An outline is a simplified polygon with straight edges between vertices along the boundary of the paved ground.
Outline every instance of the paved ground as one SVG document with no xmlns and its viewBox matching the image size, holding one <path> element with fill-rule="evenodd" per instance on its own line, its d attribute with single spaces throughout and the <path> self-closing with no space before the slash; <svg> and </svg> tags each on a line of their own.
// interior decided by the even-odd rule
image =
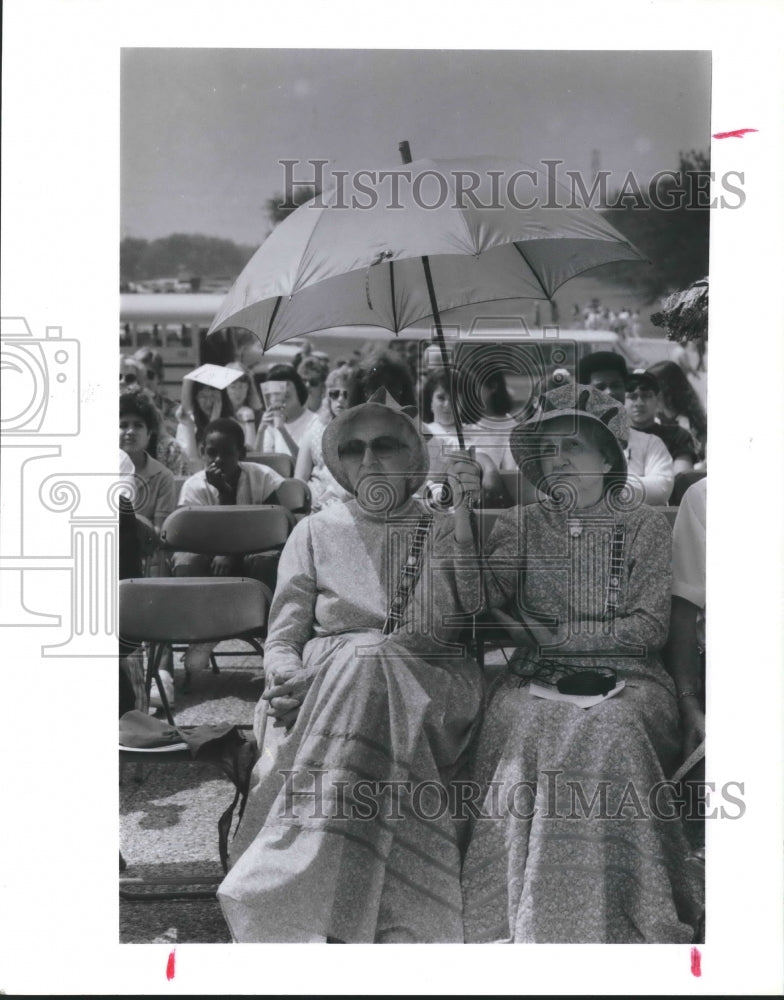
<svg viewBox="0 0 784 1000">
<path fill-rule="evenodd" d="M 184 876 L 208 879 L 214 886 L 222 877 L 218 848 L 217 820 L 232 801 L 234 790 L 230 782 L 210 765 L 186 762 L 144 764 L 140 782 L 135 763 L 120 764 L 120 848 L 127 865 L 123 878 L 154 878 Z M 188 690 L 184 690 L 184 673 L 179 655 L 175 657 L 175 721 L 184 725 L 227 721 L 249 725 L 263 685 L 260 659 L 242 642 L 226 642 L 218 650 L 241 651 L 249 655 L 219 659 L 220 675 L 205 670 L 193 675 Z M 213 899 L 163 902 L 120 901 L 120 942 L 125 943 L 216 943 L 231 941 L 217 901 Z M 266 746 L 274 746 L 283 731 L 267 727 Z M 488 667 L 498 661 L 499 652 L 488 656 Z"/>
<path fill-rule="evenodd" d="M 140 783 L 135 763 L 122 763 L 120 778 L 120 847 L 127 865 L 124 877 L 154 877 L 183 875 L 212 878 L 213 883 L 221 878 L 216 821 L 232 801 L 234 790 L 230 782 L 211 765 L 185 762 L 143 765 Z M 178 657 L 175 661 L 176 702 L 174 708 L 175 720 L 183 725 L 226 721 L 251 724 L 255 705 L 262 689 L 259 658 L 242 643 L 223 643 L 219 649 L 247 651 L 250 655 L 234 658 L 219 658 L 220 675 L 205 670 L 193 676 L 188 691 L 183 691 L 184 674 Z M 139 943 L 162 942 L 229 942 L 230 936 L 215 899 L 200 901 L 146 902 L 120 901 L 120 941 Z M 269 728 L 269 739 L 275 739 L 278 732 Z"/>
</svg>

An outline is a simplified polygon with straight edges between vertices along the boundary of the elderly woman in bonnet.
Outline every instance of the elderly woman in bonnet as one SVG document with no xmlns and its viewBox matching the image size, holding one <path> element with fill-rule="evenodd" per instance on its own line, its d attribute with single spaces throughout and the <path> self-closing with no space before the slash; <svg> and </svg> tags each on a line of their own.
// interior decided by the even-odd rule
<svg viewBox="0 0 784 1000">
<path fill-rule="evenodd" d="M 486 818 L 476 821 L 463 872 L 466 940 L 563 943 L 689 942 L 699 913 L 698 890 L 685 862 L 688 849 L 665 778 L 675 770 L 681 745 L 676 687 L 662 665 L 660 651 L 667 637 L 671 578 L 671 530 L 662 514 L 642 504 L 625 483 L 626 412 L 619 402 L 585 386 L 568 385 L 546 394 L 542 410 L 511 434 L 513 457 L 539 490 L 539 502 L 501 513 L 485 548 L 487 602 L 518 648 L 488 701 L 476 759 L 476 777 L 488 793 L 482 804 Z M 578 696 L 594 694 L 594 707 L 583 708 Z"/>
<path fill-rule="evenodd" d="M 451 465 L 454 511 L 434 513 L 413 497 L 428 471 L 426 447 L 411 417 L 384 393 L 339 415 L 325 428 L 323 444 L 325 462 L 334 477 L 355 499 L 330 506 L 297 524 L 282 554 L 265 650 L 268 687 L 259 706 L 288 729 L 274 756 L 265 750 L 256 766 L 246 809 L 231 851 L 233 866 L 218 892 L 223 910 L 236 941 L 462 941 L 460 855 L 454 821 L 441 799 L 450 780 L 464 764 L 482 698 L 479 668 L 463 647 L 452 616 L 476 611 L 481 594 L 467 497 L 479 488 L 476 464 L 458 454 Z"/>
</svg>

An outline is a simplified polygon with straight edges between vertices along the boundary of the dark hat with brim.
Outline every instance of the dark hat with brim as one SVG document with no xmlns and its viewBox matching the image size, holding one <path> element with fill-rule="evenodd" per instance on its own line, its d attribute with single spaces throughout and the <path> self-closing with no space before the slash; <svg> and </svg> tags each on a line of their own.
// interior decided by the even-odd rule
<svg viewBox="0 0 784 1000">
<path fill-rule="evenodd" d="M 411 494 L 415 492 L 425 482 L 429 467 L 429 458 L 426 444 L 415 423 L 417 412 L 415 407 L 401 407 L 385 390 L 381 389 L 372 395 L 369 401 L 344 411 L 328 424 L 323 434 L 322 447 L 325 464 L 337 483 L 352 494 L 354 490 L 339 454 L 340 445 L 353 437 L 359 428 L 373 416 L 382 417 L 388 433 L 409 447 L 410 461 L 405 473 L 409 476 Z"/>
</svg>

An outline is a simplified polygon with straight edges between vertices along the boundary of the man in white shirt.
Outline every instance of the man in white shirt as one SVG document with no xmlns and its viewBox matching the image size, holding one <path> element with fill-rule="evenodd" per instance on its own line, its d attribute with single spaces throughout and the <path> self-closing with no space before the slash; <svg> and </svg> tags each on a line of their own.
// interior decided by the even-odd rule
<svg viewBox="0 0 784 1000">
<path fill-rule="evenodd" d="M 640 482 L 644 492 L 644 502 L 652 506 L 667 504 L 674 485 L 674 470 L 673 461 L 665 444 L 657 437 L 631 428 L 626 453 L 629 474 Z M 625 407 L 626 387 L 629 374 L 624 358 L 615 352 L 603 351 L 587 355 L 578 365 L 578 382 L 583 385 L 590 385 L 612 397 Z"/>
<path fill-rule="evenodd" d="M 300 442 L 317 415 L 307 408 L 308 389 L 293 367 L 288 365 L 274 365 L 268 373 L 267 380 L 260 385 L 266 408 L 261 420 L 256 440 L 255 451 L 289 454 L 295 463 L 298 456 Z"/>
</svg>

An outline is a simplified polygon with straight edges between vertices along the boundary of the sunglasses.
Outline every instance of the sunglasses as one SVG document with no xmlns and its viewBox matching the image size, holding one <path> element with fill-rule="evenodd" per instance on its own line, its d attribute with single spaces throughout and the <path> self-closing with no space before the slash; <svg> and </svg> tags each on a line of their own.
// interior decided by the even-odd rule
<svg viewBox="0 0 784 1000">
<path fill-rule="evenodd" d="M 341 460 L 347 459 L 360 460 L 364 458 L 366 450 L 370 449 L 373 456 L 381 460 L 393 458 L 402 452 L 409 450 L 408 446 L 395 438 L 388 436 L 381 436 L 370 441 L 365 441 L 361 439 L 351 439 L 338 446 L 338 455 Z"/>
<path fill-rule="evenodd" d="M 315 388 L 320 387 L 323 383 L 321 379 L 315 378 L 304 379 L 306 385 L 310 388 Z"/>
<path fill-rule="evenodd" d="M 328 392 L 329 399 L 336 400 L 340 398 L 347 399 L 348 397 L 348 390 L 342 389 L 329 389 Z"/>
<path fill-rule="evenodd" d="M 129 385 L 137 383 L 137 378 L 136 374 L 130 373 L 120 374 L 120 382 Z"/>
<path fill-rule="evenodd" d="M 156 371 L 148 369 L 146 372 L 146 376 L 148 380 L 158 379 L 158 375 Z"/>
</svg>

